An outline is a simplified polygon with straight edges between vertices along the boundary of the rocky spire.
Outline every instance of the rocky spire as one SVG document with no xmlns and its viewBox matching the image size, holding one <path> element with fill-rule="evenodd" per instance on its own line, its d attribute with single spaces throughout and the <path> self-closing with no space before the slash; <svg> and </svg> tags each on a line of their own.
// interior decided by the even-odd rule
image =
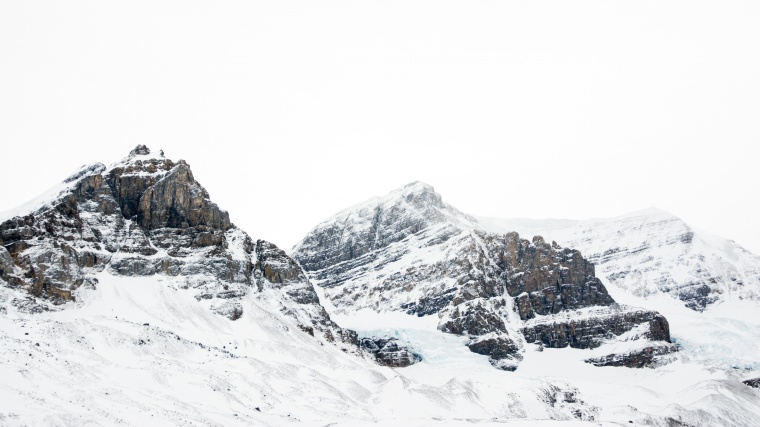
<svg viewBox="0 0 760 427">
<path fill-rule="evenodd" d="M 149 155 L 151 152 L 149 148 L 145 145 L 139 144 L 141 145 L 137 145 L 130 153 L 130 156 L 143 155 Z"/>
<path fill-rule="evenodd" d="M 112 166 L 105 176 L 107 184 L 111 189 L 125 219 L 135 219 L 144 230 L 153 230 L 163 228 L 185 228 L 202 226 L 224 231 L 232 226 L 228 214 L 211 201 L 208 192 L 195 180 L 189 165 L 183 159 L 176 163 L 163 157 L 140 159 L 135 156 L 146 156 L 150 154 L 150 149 L 144 145 L 138 145 L 125 161 Z"/>
</svg>

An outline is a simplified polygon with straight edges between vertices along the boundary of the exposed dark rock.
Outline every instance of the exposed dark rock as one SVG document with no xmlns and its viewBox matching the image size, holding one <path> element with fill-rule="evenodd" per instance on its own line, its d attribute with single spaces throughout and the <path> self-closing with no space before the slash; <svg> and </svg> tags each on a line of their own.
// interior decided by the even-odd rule
<svg viewBox="0 0 760 427">
<path fill-rule="evenodd" d="M 180 161 L 175 167 L 153 185 L 147 188 L 140 197 L 137 215 L 137 221 L 144 229 L 149 230 L 164 228 L 183 228 L 204 226 L 214 230 L 225 231 L 231 227 L 229 216 L 226 212 L 222 211 L 213 203 L 209 199 L 208 193 L 195 181 L 189 167 L 184 161 Z"/>
<path fill-rule="evenodd" d="M 516 370 L 518 364 L 523 358 L 520 349 L 514 341 L 504 334 L 495 336 L 481 337 L 471 340 L 467 345 L 470 350 L 475 353 L 489 356 L 489 362 L 494 366 L 500 369 L 511 371 Z"/>
<path fill-rule="evenodd" d="M 477 304 L 462 304 L 454 308 L 447 321 L 443 322 L 439 329 L 445 332 L 460 335 L 484 335 L 493 332 L 506 332 L 506 327 L 503 320 L 499 315 L 489 308 L 485 307 L 481 302 Z"/>
<path fill-rule="evenodd" d="M 396 367 L 404 367 L 409 366 L 421 360 L 421 357 L 413 352 L 405 346 L 401 344 L 398 339 L 390 337 L 368 337 L 360 339 L 360 344 L 361 348 L 374 355 L 378 363 L 385 366 Z"/>
<path fill-rule="evenodd" d="M 713 293 L 712 290 L 708 284 L 703 282 L 689 282 L 675 289 L 664 288 L 663 291 L 672 293 L 685 303 L 686 307 L 696 311 L 703 311 L 711 304 L 719 300 L 719 296 Z"/>
<path fill-rule="evenodd" d="M 402 309 L 409 314 L 415 314 L 420 317 L 437 313 L 449 305 L 449 304 L 455 296 L 457 289 L 455 288 L 450 288 L 441 294 L 421 297 L 417 302 L 400 304 Z"/>
<path fill-rule="evenodd" d="M 294 281 L 305 281 L 306 277 L 302 270 L 286 253 L 270 242 L 260 240 L 256 242 L 256 252 L 258 256 L 259 263 L 258 267 L 269 281 L 274 284 L 284 284 Z"/>
<path fill-rule="evenodd" d="M 641 310 L 627 311 L 600 313 L 575 319 L 570 318 L 546 322 L 524 327 L 522 332 L 528 343 L 536 342 L 550 348 L 561 348 L 569 346 L 575 348 L 595 348 L 599 346 L 607 339 L 613 338 L 629 331 L 641 324 L 648 324 L 647 338 L 653 341 L 670 342 L 668 321 L 656 312 Z"/>
<path fill-rule="evenodd" d="M 497 263 L 504 271 L 500 274 L 509 295 L 516 298 L 516 303 L 519 315 L 524 320 L 540 315 L 554 314 L 564 310 L 570 310 L 599 305 L 609 305 L 614 302 L 599 279 L 595 277 L 594 266 L 577 251 L 548 244 L 539 236 L 535 236 L 532 242 L 521 238 L 514 232 L 503 235 L 482 232 L 478 234 L 486 243 Z"/>
<path fill-rule="evenodd" d="M 587 359 L 585 362 L 598 366 L 621 366 L 633 368 L 656 367 L 663 363 L 661 356 L 669 354 L 678 351 L 674 345 L 658 345 L 656 346 L 649 346 L 638 350 L 625 353 L 615 354 L 611 354 L 600 357 Z"/>
<path fill-rule="evenodd" d="M 5 248 L 4 246 L 0 245 L 0 278 L 4 278 L 14 273 L 15 265 L 13 259 L 10 254 Z"/>
<path fill-rule="evenodd" d="M 753 378 L 755 379 L 751 379 L 743 381 L 744 384 L 751 387 L 756 388 L 760 388 L 760 378 Z"/>
<path fill-rule="evenodd" d="M 256 253 L 258 257 L 258 262 L 256 267 L 262 274 L 273 286 L 281 288 L 295 301 L 300 304 L 319 304 L 319 300 L 315 290 L 298 264 L 285 253 L 270 242 L 259 240 L 256 244 Z"/>
</svg>

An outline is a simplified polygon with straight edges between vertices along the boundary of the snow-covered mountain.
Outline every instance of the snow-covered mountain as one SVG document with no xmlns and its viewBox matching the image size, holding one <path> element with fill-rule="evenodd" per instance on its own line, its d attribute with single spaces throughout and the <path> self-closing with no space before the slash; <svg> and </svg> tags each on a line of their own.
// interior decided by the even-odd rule
<svg viewBox="0 0 760 427">
<path fill-rule="evenodd" d="M 613 218 L 579 221 L 478 218 L 481 228 L 495 232 L 517 231 L 526 235 L 540 235 L 559 244 L 580 250 L 596 267 L 597 273 L 610 283 L 635 295 L 644 297 L 658 293 L 665 293 L 683 301 L 690 309 L 703 310 L 715 302 L 739 299 L 760 300 L 760 258 L 733 242 L 693 228 L 677 217 L 661 210 L 653 208 Z"/>
<path fill-rule="evenodd" d="M 315 288 L 300 266 L 270 242 L 256 241 L 231 223 L 229 215 L 214 204 L 183 161 L 174 162 L 139 145 L 128 157 L 108 167 L 100 164 L 86 167 L 31 203 L 0 217 L 0 426 L 154 425 L 359 426 L 553 426 L 620 425 L 691 426 L 752 426 L 760 415 L 760 392 L 748 386 L 760 374 L 757 307 L 722 304 L 701 314 L 657 296 L 644 300 L 634 296 L 610 292 L 593 275 L 593 268 L 577 251 L 478 230 L 477 221 L 444 204 L 428 185 L 416 184 L 374 202 L 373 208 L 348 221 L 353 244 L 334 249 L 346 227 L 320 234 L 331 256 L 311 259 L 315 266 L 331 257 L 360 275 L 323 275 L 316 280 L 330 288 Z M 335 290 L 366 279 L 394 264 L 408 268 L 368 295 L 352 290 L 340 298 Z M 665 312 L 680 352 L 656 355 L 671 344 L 653 334 L 664 333 L 664 319 L 651 309 Z M 532 299 L 536 284 L 547 278 L 562 280 L 556 294 Z M 430 294 L 429 273 L 440 274 L 442 258 L 451 277 Z M 507 277 L 513 290 L 525 290 L 513 298 L 499 283 Z M 372 270 L 351 259 L 373 256 Z M 647 364 L 657 369 L 614 367 L 622 362 L 629 365 Z M 516 367 L 516 371 L 494 370 L 491 366 Z M 495 329 L 482 335 L 472 333 L 491 326 Z M 646 302 L 648 310 L 631 309 Z M 442 323 L 453 333 L 440 333 Z"/>
<path fill-rule="evenodd" d="M 427 366 L 437 353 L 433 335 L 420 336 L 408 319 L 416 317 L 430 329 L 451 333 L 438 335 L 457 337 L 472 353 L 488 355 L 491 365 L 515 372 L 507 375 L 529 375 L 542 379 L 547 372 L 533 371 L 546 352 L 555 355 L 556 376 L 573 384 L 593 382 L 593 389 L 610 391 L 603 383 L 621 385 L 620 393 L 630 397 L 630 410 L 642 410 L 636 394 L 608 370 L 648 366 L 656 369 L 635 371 L 635 377 L 654 381 L 641 389 L 661 398 L 660 416 L 673 409 L 678 416 L 636 422 L 655 425 L 754 425 L 759 417 L 754 408 L 723 408 L 720 395 L 739 402 L 749 387 L 726 390 L 722 379 L 712 383 L 700 371 L 719 377 L 739 375 L 748 386 L 759 382 L 751 379 L 760 370 L 760 321 L 755 314 L 760 307 L 748 286 L 742 299 L 723 298 L 708 311 L 689 310 L 670 293 L 654 292 L 646 297 L 607 279 L 608 269 L 598 279 L 592 259 L 570 244 L 547 243 L 539 234 L 572 229 L 581 222 L 565 220 L 499 220 L 466 215 L 446 203 L 429 185 L 417 182 L 344 210 L 319 224 L 291 251 L 323 295 L 328 309 L 339 322 L 364 334 L 394 333 L 423 356 L 423 361 L 406 372 Z M 650 234 L 638 237 L 642 241 L 651 240 L 652 246 L 677 242 L 705 242 L 700 232 L 696 238 L 682 228 L 672 227 L 667 234 L 638 225 L 630 230 L 645 230 Z M 678 391 L 683 398 L 699 388 L 700 393 L 679 403 L 659 393 L 676 379 L 663 374 L 669 371 L 690 385 Z M 743 250 L 745 271 L 753 271 L 752 255 Z M 673 353 L 664 331 L 669 330 L 680 351 Z M 514 229 L 533 237 L 531 241 L 521 239 Z M 716 258 L 723 256 L 720 244 L 712 250 Z M 589 372 L 591 365 L 609 367 Z M 452 341 L 449 353 L 457 352 Z M 666 263 L 651 263 L 657 269 Z"/>
<path fill-rule="evenodd" d="M 419 316 L 434 315 L 440 318 L 438 327 L 441 331 L 468 337 L 470 351 L 488 356 L 495 368 L 516 370 L 528 345 L 555 348 L 596 348 L 609 341 L 626 340 L 636 344 L 624 354 L 611 354 L 593 363 L 638 366 L 656 364 L 657 357 L 673 351 L 667 319 L 655 312 L 617 304 L 595 274 L 594 266 L 576 250 L 548 244 L 539 236 L 530 241 L 521 239 L 517 233 L 498 234 L 482 231 L 475 219 L 446 204 L 431 186 L 417 181 L 389 194 L 342 211 L 314 228 L 293 250 L 294 256 L 334 306 L 343 311 L 369 309 L 377 311 L 401 311 Z"/>
<path fill-rule="evenodd" d="M 0 277 L 9 287 L 23 292 L 8 302 L 15 310 L 34 313 L 54 309 L 76 299 L 76 290 L 95 288 L 103 274 L 119 277 L 143 277 L 157 275 L 182 278 L 172 283 L 186 289 L 203 307 L 235 321 L 245 313 L 240 300 L 253 291 L 278 293 L 282 312 L 296 320 L 300 327 L 331 341 L 347 342 L 350 347 L 356 343 L 356 337 L 333 323 L 319 302 L 317 295 L 300 268 L 281 249 L 263 240 L 255 241 L 231 223 L 228 214 L 211 201 L 207 192 L 195 180 L 188 164 L 181 160 L 176 163 L 160 154 L 153 154 L 146 146 L 138 146 L 124 159 L 108 167 L 102 164 L 85 166 L 42 197 L 0 219 Z"/>
</svg>

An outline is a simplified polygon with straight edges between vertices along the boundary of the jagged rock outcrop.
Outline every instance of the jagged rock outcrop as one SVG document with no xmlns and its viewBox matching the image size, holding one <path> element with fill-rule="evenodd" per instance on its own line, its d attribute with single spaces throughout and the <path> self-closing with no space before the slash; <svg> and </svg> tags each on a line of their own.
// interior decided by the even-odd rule
<svg viewBox="0 0 760 427">
<path fill-rule="evenodd" d="M 5 248 L 4 246 L 0 246 L 0 277 L 7 281 L 12 277 L 15 270 L 15 265 L 13 259 L 10 254 Z"/>
<path fill-rule="evenodd" d="M 621 335 L 631 330 L 633 325 L 647 325 L 646 338 L 655 341 L 670 342 L 669 326 L 667 320 L 658 313 L 650 311 L 621 309 L 617 305 L 611 311 L 601 310 L 588 316 L 579 316 L 577 320 L 568 315 L 561 318 L 541 318 L 536 322 L 526 322 L 526 326 L 522 328 L 522 333 L 525 337 L 527 342 L 540 343 L 545 347 L 554 348 L 561 348 L 569 346 L 575 348 L 595 348 L 601 345 L 604 341 Z"/>
<path fill-rule="evenodd" d="M 670 339 L 667 321 L 657 313 L 617 305 L 595 273 L 594 265 L 575 250 L 548 243 L 538 236 L 529 241 L 514 232 L 499 234 L 482 231 L 475 219 L 444 203 L 430 185 L 414 182 L 383 197 L 374 199 L 338 214 L 317 226 L 294 248 L 293 255 L 314 282 L 325 289 L 325 293 L 339 310 L 398 310 L 419 316 L 436 315 L 440 317 L 438 328 L 444 332 L 470 337 L 468 347 L 474 352 L 487 355 L 494 366 L 504 369 L 514 369 L 521 359 L 525 343 L 541 342 L 547 347 L 593 348 L 608 340 L 643 326 L 649 330 L 640 339 L 666 342 Z"/>
<path fill-rule="evenodd" d="M 663 356 L 676 352 L 676 347 L 670 343 L 665 345 L 660 345 L 646 346 L 644 348 L 622 353 L 611 354 L 599 357 L 586 359 L 586 362 L 597 366 L 618 366 L 634 368 L 655 367 L 659 365 L 659 361 Z"/>
<path fill-rule="evenodd" d="M 477 336 L 469 341 L 467 346 L 472 352 L 488 356 L 491 365 L 500 369 L 510 371 L 516 370 L 519 363 L 523 358 L 520 352 L 520 348 L 514 340 L 513 340 L 506 334 L 493 334 L 482 336 Z"/>
<path fill-rule="evenodd" d="M 338 327 L 324 310 L 310 282 L 298 265 L 274 245 L 263 240 L 255 241 L 231 223 L 228 214 L 211 201 L 207 192 L 195 179 L 189 165 L 183 160 L 175 162 L 160 155 L 154 156 L 146 146 L 140 144 L 122 161 L 109 167 L 99 164 L 84 167 L 63 182 L 56 193 L 39 205 L 30 207 L 24 215 L 5 219 L 0 224 L 0 282 L 6 286 L 28 291 L 32 302 L 19 300 L 17 306 L 28 311 L 41 311 L 50 303 L 59 305 L 75 299 L 78 287 L 98 285 L 98 275 L 139 276 L 162 275 L 181 278 L 182 287 L 192 292 L 197 300 L 219 315 L 235 320 L 246 314 L 241 300 L 251 292 L 259 292 L 262 298 L 270 297 L 283 313 L 296 321 L 299 327 L 312 335 L 354 346 L 358 345 L 356 333 Z"/>
<path fill-rule="evenodd" d="M 580 251 L 559 247 L 554 241 L 552 245 L 547 244 L 541 236 L 535 236 L 531 242 L 520 238 L 516 232 L 499 235 L 477 231 L 478 237 L 484 241 L 491 256 L 495 256 L 497 265 L 502 270 L 499 277 L 509 295 L 515 298 L 518 313 L 523 321 L 539 315 L 556 314 L 563 310 L 572 310 L 590 306 L 609 305 L 614 302 L 601 282 L 595 275 L 594 265 L 582 257 Z"/>
<path fill-rule="evenodd" d="M 760 388 L 760 378 L 753 378 L 755 379 L 751 379 L 743 381 L 743 385 L 744 384 L 750 387 L 756 388 Z"/>
<path fill-rule="evenodd" d="M 420 361 L 421 357 L 402 344 L 398 339 L 391 337 L 365 337 L 360 339 L 360 345 L 362 349 L 372 354 L 378 363 L 385 366 L 394 367 L 404 367 L 409 366 Z"/>
</svg>

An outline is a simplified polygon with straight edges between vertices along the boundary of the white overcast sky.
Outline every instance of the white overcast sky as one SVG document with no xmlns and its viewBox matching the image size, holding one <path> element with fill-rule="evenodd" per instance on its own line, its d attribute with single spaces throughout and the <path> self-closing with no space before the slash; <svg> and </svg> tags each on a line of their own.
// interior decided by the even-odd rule
<svg viewBox="0 0 760 427">
<path fill-rule="evenodd" d="M 0 1 L 0 212 L 20 205 L 66 177 L 81 164 L 120 160 L 138 143 L 164 150 L 169 158 L 187 160 L 212 197 L 246 232 L 288 248 L 320 221 L 342 209 L 417 179 L 433 185 L 446 201 L 468 213 L 495 217 L 574 218 L 606 217 L 654 206 L 670 211 L 698 227 L 737 241 L 760 254 L 758 142 L 760 135 L 760 1 L 476 1 L 146 1 Z"/>
</svg>

